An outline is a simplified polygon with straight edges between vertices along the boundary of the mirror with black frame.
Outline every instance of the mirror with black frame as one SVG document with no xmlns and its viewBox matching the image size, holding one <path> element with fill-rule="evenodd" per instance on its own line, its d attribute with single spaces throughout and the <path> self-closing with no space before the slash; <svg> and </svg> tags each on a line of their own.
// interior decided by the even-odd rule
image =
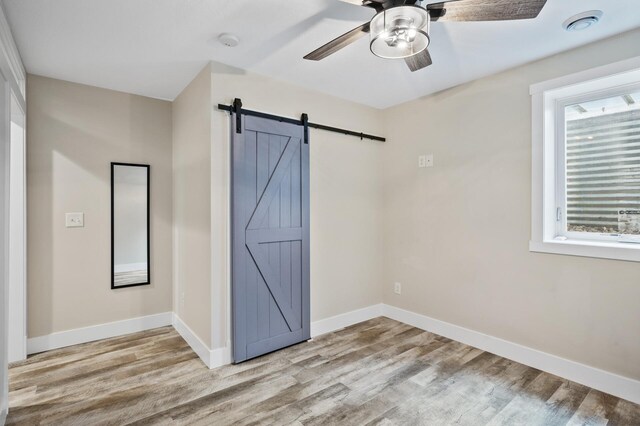
<svg viewBox="0 0 640 426">
<path fill-rule="evenodd" d="M 149 224 L 150 212 L 149 197 L 150 191 L 149 178 L 150 166 L 141 164 L 119 163 L 113 162 L 111 166 L 111 242 L 112 274 L 111 289 L 150 284 L 150 228 Z"/>
</svg>

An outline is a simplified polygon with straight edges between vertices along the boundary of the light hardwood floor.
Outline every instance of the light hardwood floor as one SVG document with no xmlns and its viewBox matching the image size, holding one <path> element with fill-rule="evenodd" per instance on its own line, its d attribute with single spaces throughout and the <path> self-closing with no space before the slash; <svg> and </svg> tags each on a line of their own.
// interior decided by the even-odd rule
<svg viewBox="0 0 640 426">
<path fill-rule="evenodd" d="M 8 424 L 99 425 L 150 424 L 221 425 L 233 424 L 376 425 L 503 425 L 594 425 L 601 424 L 640 425 L 640 406 L 460 343 L 381 317 L 315 339 L 244 363 L 208 370 L 175 331 L 169 327 L 57 350 L 33 356 L 10 368 L 10 409 Z"/>
<path fill-rule="evenodd" d="M 125 285 L 134 284 L 144 283 L 148 282 L 148 274 L 147 270 L 137 270 L 135 271 L 118 272 L 114 273 L 114 284 L 116 287 Z"/>
</svg>

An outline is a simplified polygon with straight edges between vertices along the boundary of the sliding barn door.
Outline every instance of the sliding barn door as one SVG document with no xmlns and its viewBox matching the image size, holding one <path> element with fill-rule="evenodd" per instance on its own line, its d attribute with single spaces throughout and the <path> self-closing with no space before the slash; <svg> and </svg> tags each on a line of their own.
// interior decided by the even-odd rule
<svg viewBox="0 0 640 426">
<path fill-rule="evenodd" d="M 242 133 L 236 132 L 234 115 L 233 124 L 232 180 L 232 305 L 234 362 L 239 362 L 310 339 L 309 286 L 309 147 L 304 141 L 304 130 L 303 126 L 251 116 L 242 116 Z"/>
</svg>

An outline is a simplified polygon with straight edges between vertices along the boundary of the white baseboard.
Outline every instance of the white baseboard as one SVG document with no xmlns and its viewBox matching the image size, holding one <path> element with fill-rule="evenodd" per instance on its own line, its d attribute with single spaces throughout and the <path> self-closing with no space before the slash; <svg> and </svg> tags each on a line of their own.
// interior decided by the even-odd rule
<svg viewBox="0 0 640 426">
<path fill-rule="evenodd" d="M 172 312 L 166 312 L 157 314 L 124 320 L 54 333 L 47 335 L 27 339 L 27 353 L 32 354 L 73 345 L 114 337 L 170 325 L 172 324 Z"/>
<path fill-rule="evenodd" d="M 227 347 L 213 349 L 211 352 L 211 364 L 210 368 L 214 368 L 229 364 L 232 362 L 231 351 L 231 347 L 230 342 L 227 342 Z"/>
<path fill-rule="evenodd" d="M 27 354 L 33 354 L 59 348 L 132 333 L 169 325 L 173 326 L 205 364 L 209 368 L 214 368 L 232 363 L 230 342 L 223 348 L 210 349 L 181 319 L 177 314 L 170 312 L 158 314 L 60 332 L 28 339 L 27 344 Z M 377 304 L 311 323 L 311 336 L 313 337 L 340 329 L 357 323 L 381 316 L 383 309 L 383 304 Z"/>
<path fill-rule="evenodd" d="M 173 313 L 173 326 L 175 329 L 183 338 L 192 349 L 195 352 L 208 368 L 211 368 L 212 351 L 182 320 L 177 314 Z"/>
<path fill-rule="evenodd" d="M 387 317 L 427 331 L 432 332 L 520 363 L 584 385 L 595 389 L 640 404 L 640 381 L 625 377 L 521 345 L 436 319 L 388 305 L 383 305 L 382 314 Z"/>
<path fill-rule="evenodd" d="M 174 313 L 173 316 L 173 325 L 176 330 L 183 338 L 204 363 L 210 369 L 226 365 L 231 363 L 231 358 L 230 343 L 228 342 L 227 346 L 222 348 L 211 349 L 188 327 L 178 315 Z"/>
<path fill-rule="evenodd" d="M 184 323 L 175 313 L 174 316 L 174 327 L 181 335 L 209 368 L 215 368 L 232 363 L 231 348 L 231 342 L 227 342 L 227 346 L 222 348 L 210 349 Z M 340 329 L 363 321 L 378 317 L 382 315 L 382 304 L 378 304 L 342 314 L 322 320 L 311 323 L 311 336 L 313 337 Z"/>
<path fill-rule="evenodd" d="M 383 315 L 383 304 L 376 304 L 363 308 L 317 321 L 311 323 L 310 332 L 312 338 L 322 334 L 328 333 L 357 323 L 378 317 Z"/>
<path fill-rule="evenodd" d="M 3 409 L 0 413 L 0 426 L 3 426 L 5 423 L 7 415 L 8 414 L 6 409 Z"/>
<path fill-rule="evenodd" d="M 377 304 L 317 321 L 311 323 L 311 336 L 314 337 L 380 316 L 384 316 L 492 353 L 610 394 L 640 404 L 640 381 L 625 377 L 563 358 L 512 342 L 386 304 Z M 168 312 L 153 315 L 76 329 L 28 339 L 27 344 L 27 352 L 31 354 L 68 346 L 132 333 L 169 325 L 173 325 L 176 330 L 187 342 L 208 368 L 214 368 L 231 363 L 231 344 L 227 341 L 227 347 L 211 349 L 174 313 Z"/>
<path fill-rule="evenodd" d="M 174 327 L 206 365 L 208 368 L 215 368 L 232 363 L 231 348 L 231 342 L 227 342 L 227 346 L 222 348 L 210 349 L 180 318 L 177 314 L 173 314 L 173 323 Z M 382 314 L 382 304 L 378 304 L 331 317 L 311 323 L 310 329 L 312 338 L 313 337 L 330 332 L 364 321 L 381 316 Z"/>
<path fill-rule="evenodd" d="M 210 368 L 215 368 L 232 363 L 231 348 L 231 342 L 227 342 L 227 346 L 222 348 L 211 349 L 181 320 L 177 314 L 174 314 L 174 319 L 173 323 L 174 327 L 206 365 Z M 311 337 L 313 337 L 330 332 L 364 321 L 381 316 L 382 314 L 382 304 L 370 306 L 314 322 L 310 324 Z"/>
</svg>

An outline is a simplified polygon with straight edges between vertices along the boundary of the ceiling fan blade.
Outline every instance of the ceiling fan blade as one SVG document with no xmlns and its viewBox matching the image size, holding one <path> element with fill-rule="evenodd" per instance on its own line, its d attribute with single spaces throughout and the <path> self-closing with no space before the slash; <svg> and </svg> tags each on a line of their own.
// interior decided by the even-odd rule
<svg viewBox="0 0 640 426">
<path fill-rule="evenodd" d="M 405 5 L 413 5 L 422 1 L 423 0 L 340 0 L 340 1 L 348 3 L 370 7 L 378 7 L 381 9 L 392 8 L 390 7 Z M 456 1 L 454 0 L 443 0 L 446 1 Z"/>
<path fill-rule="evenodd" d="M 427 8 L 430 12 L 433 21 L 489 21 L 510 20 L 531 19 L 537 17 L 540 12 L 544 7 L 547 0 L 459 0 L 455 1 L 429 4 Z M 444 9 L 444 13 L 440 12 Z"/>
<path fill-rule="evenodd" d="M 432 64 L 432 59 L 428 50 L 429 49 L 424 49 L 423 51 L 415 55 L 405 58 L 405 62 L 411 71 L 414 72 L 426 67 Z"/>
<path fill-rule="evenodd" d="M 370 24 L 371 23 L 367 22 L 338 37 L 333 40 L 310 53 L 303 57 L 304 59 L 313 60 L 320 60 L 330 55 L 356 41 L 368 33 Z"/>
</svg>

